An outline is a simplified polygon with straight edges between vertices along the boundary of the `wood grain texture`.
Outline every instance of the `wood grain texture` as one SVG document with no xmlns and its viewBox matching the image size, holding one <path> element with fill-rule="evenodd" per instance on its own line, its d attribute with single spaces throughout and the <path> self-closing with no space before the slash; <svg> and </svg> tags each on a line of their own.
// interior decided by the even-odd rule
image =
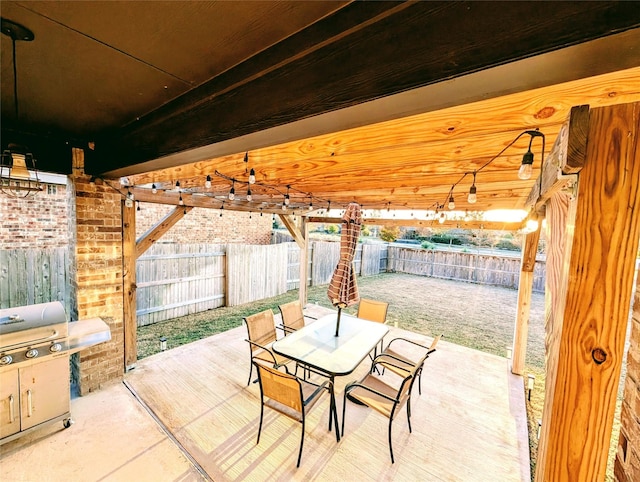
<svg viewBox="0 0 640 482">
<path fill-rule="evenodd" d="M 123 253 L 122 251 L 123 265 L 123 291 L 124 295 L 123 306 L 124 340 L 125 369 L 129 369 L 135 366 L 137 359 L 137 333 L 136 310 L 136 261 L 137 257 L 136 252 L 136 235 L 135 208 L 133 204 L 128 208 L 122 200 Z"/>
<path fill-rule="evenodd" d="M 140 237 L 136 244 L 136 258 L 140 257 L 140 256 L 156 242 L 173 226 L 189 212 L 192 210 L 192 206 L 177 206 L 174 210 L 170 212 L 158 223 Z"/>
<path fill-rule="evenodd" d="M 162 189 L 170 189 L 178 179 L 184 188 L 183 198 L 188 205 L 218 208 L 225 202 L 225 209 L 259 211 L 264 201 L 270 205 L 264 209 L 275 209 L 282 201 L 282 194 L 260 185 L 278 186 L 282 192 L 290 184 L 292 203 L 307 207 L 312 194 L 314 207 L 325 207 L 328 200 L 336 208 L 354 200 L 370 208 L 384 208 L 390 201 L 392 209 L 432 209 L 435 204 L 444 203 L 453 184 L 459 181 L 463 174 L 480 168 L 494 157 L 525 129 L 539 128 L 546 136 L 548 154 L 572 107 L 588 104 L 593 107 L 640 100 L 639 67 L 623 71 L 439 110 L 370 125 L 251 150 L 246 164 L 242 152 L 165 169 L 129 176 L 136 199 L 177 204 L 178 192 L 163 190 L 152 196 L 149 188 L 152 182 Z M 473 178 L 469 174 L 454 190 L 456 204 L 461 209 L 478 210 L 523 208 L 539 173 L 540 145 L 535 144 L 534 178 L 526 181 L 517 178 L 517 171 L 529 141 L 524 136 L 477 175 L 478 202 L 474 205 L 468 204 L 466 199 Z M 232 182 L 212 174 L 216 171 L 245 182 L 248 168 L 255 168 L 257 181 L 252 187 L 253 204 L 239 198 L 233 202 L 225 201 Z M 212 175 L 212 187 L 204 190 L 204 178 Z M 194 195 L 196 191 L 206 195 Z"/>
<path fill-rule="evenodd" d="M 527 343 L 531 302 L 534 280 L 534 270 L 536 262 L 536 256 L 541 230 L 541 225 L 539 224 L 538 229 L 532 233 L 529 233 L 524 236 L 524 242 L 518 288 L 518 295 L 513 345 L 512 356 L 512 373 L 523 376 L 526 358 Z"/>
<path fill-rule="evenodd" d="M 627 325 L 640 226 L 640 104 L 634 103 L 591 110 L 586 162 L 580 173 L 573 241 L 567 272 L 566 301 L 564 309 L 554 314 L 554 323 L 561 323 L 557 353 L 555 377 L 546 380 L 554 385 L 546 400 L 536 480 L 572 481 L 604 479 Z"/>
</svg>

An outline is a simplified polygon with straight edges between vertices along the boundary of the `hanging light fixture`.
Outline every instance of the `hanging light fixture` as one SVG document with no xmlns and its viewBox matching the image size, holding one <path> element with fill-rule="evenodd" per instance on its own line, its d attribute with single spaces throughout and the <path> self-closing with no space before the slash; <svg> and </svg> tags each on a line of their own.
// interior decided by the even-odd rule
<svg viewBox="0 0 640 482">
<path fill-rule="evenodd" d="M 518 172 L 518 177 L 523 180 L 530 179 L 533 171 L 533 167 L 534 155 L 531 149 L 532 144 L 534 137 L 543 137 L 543 155 L 544 153 L 544 134 L 537 130 L 529 130 L 524 132 L 530 136 L 530 140 L 527 152 L 524 154 L 521 165 Z"/>
<path fill-rule="evenodd" d="M 179 198 L 178 204 L 182 206 L 183 204 L 184 206 L 184 202 L 182 197 L 180 193 Z"/>
<path fill-rule="evenodd" d="M 43 190 L 36 167 L 36 160 L 32 152 L 25 146 L 9 143 L 2 153 L 0 164 L 0 192 L 11 197 L 27 197 Z M 10 20 L 1 18 L 1 30 L 3 34 L 9 36 L 12 41 L 13 88 L 14 101 L 15 121 L 19 121 L 18 80 L 17 75 L 16 52 L 16 41 L 30 41 L 34 40 L 34 34 L 27 28 Z"/>
<path fill-rule="evenodd" d="M 256 180 L 255 174 L 255 170 L 252 168 L 251 167 L 249 178 L 249 184 L 255 184 Z"/>
<path fill-rule="evenodd" d="M 235 181 L 232 181 L 232 186 L 230 191 L 228 195 L 228 199 L 230 200 L 234 200 L 235 198 Z"/>
<path fill-rule="evenodd" d="M 472 204 L 476 203 L 477 199 L 477 189 L 475 184 L 476 178 L 476 171 L 474 171 L 473 174 L 473 182 L 470 188 L 467 200 L 469 202 L 468 203 Z"/>
<path fill-rule="evenodd" d="M 155 194 L 157 193 L 157 188 L 155 184 L 156 183 L 152 184 L 152 193 Z"/>
<path fill-rule="evenodd" d="M 448 209 L 451 210 L 455 209 L 455 203 L 453 195 L 453 187 L 449 197 L 448 205 Z"/>
<path fill-rule="evenodd" d="M 211 176 L 207 174 L 205 182 L 205 187 L 206 189 L 210 189 L 212 184 L 211 183 Z"/>
<path fill-rule="evenodd" d="M 247 201 L 251 202 L 252 200 L 252 194 L 250 188 L 248 188 L 246 198 Z"/>
</svg>

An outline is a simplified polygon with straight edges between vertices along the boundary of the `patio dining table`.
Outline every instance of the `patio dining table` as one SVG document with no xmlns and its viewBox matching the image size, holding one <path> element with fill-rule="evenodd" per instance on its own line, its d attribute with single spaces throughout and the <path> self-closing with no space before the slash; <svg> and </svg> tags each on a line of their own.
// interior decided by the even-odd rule
<svg viewBox="0 0 640 482">
<path fill-rule="evenodd" d="M 337 319 L 337 312 L 324 316 L 296 331 L 273 343 L 272 348 L 274 352 L 307 366 L 329 377 L 330 381 L 331 397 L 333 401 L 337 426 L 337 411 L 335 406 L 334 381 L 336 376 L 344 376 L 353 372 L 382 339 L 389 329 L 386 325 L 362 319 L 342 313 L 339 337 L 335 336 Z M 336 429 L 339 433 L 338 425 Z"/>
</svg>

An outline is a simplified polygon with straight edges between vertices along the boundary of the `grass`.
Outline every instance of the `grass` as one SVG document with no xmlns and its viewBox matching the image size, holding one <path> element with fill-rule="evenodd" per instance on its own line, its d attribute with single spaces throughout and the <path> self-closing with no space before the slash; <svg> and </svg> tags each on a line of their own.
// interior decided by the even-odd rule
<svg viewBox="0 0 640 482">
<path fill-rule="evenodd" d="M 358 279 L 360 297 L 384 300 L 390 302 L 387 321 L 404 329 L 432 336 L 442 333 L 447 341 L 500 356 L 506 356 L 507 348 L 512 345 L 518 293 L 511 289 L 396 273 L 385 274 Z M 298 298 L 298 290 L 292 290 L 283 295 L 235 307 L 225 307 L 138 328 L 138 357 L 143 358 L 159 352 L 159 337 L 166 337 L 168 349 L 240 326 L 244 316 L 270 308 L 278 313 L 278 305 Z M 527 403 L 532 476 L 535 472 L 538 443 L 538 421 L 542 416 L 544 402 L 545 362 L 544 295 L 535 292 L 532 296 L 526 364 L 526 372 L 536 376 L 535 386 Z M 606 481 L 613 481 L 613 463 L 619 430 L 619 412 L 622 395 L 620 390 L 618 400 Z M 308 289 L 308 302 L 331 308 L 326 292 L 328 286 L 315 286 Z M 346 308 L 347 313 L 356 313 L 357 307 Z"/>
</svg>

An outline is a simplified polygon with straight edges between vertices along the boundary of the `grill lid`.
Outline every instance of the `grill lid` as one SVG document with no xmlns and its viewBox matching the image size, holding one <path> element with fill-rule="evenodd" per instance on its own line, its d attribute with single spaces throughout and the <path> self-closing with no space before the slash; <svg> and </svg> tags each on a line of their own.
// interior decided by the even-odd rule
<svg viewBox="0 0 640 482">
<path fill-rule="evenodd" d="M 62 303 L 56 302 L 37 304 L 0 310 L 0 348 L 41 340 L 47 340 L 67 336 L 68 332 L 66 314 Z"/>
</svg>

